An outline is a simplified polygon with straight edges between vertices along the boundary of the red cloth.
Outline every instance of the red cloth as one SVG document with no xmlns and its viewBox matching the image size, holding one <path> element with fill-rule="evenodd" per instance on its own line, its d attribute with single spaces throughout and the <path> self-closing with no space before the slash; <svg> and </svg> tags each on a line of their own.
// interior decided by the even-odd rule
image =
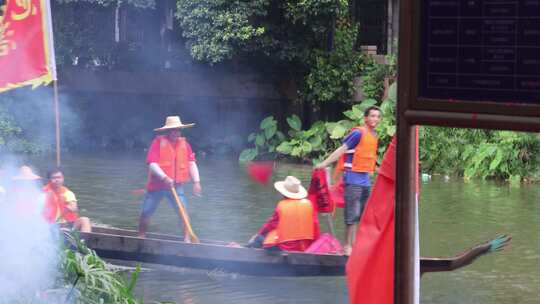
<svg viewBox="0 0 540 304">
<path fill-rule="evenodd" d="M 313 169 L 312 173 L 310 185 L 308 191 L 308 198 L 313 204 L 316 208 L 317 212 L 322 213 L 332 213 L 334 210 L 334 203 L 330 193 L 329 187 L 326 176 L 326 173 L 324 169 Z"/>
<path fill-rule="evenodd" d="M 251 162 L 249 163 L 248 163 L 246 168 L 247 172 L 251 179 L 261 184 L 268 184 L 272 175 L 273 169 L 273 163 L 271 162 Z"/>
<path fill-rule="evenodd" d="M 288 251 L 303 251 L 307 249 L 313 242 L 313 240 L 299 240 L 295 241 L 284 242 L 277 245 L 281 250 Z M 267 234 L 272 230 L 276 229 L 278 225 L 279 219 L 279 214 L 276 208 L 273 213 L 262 226 L 259 231 L 258 234 L 265 236 Z M 318 217 L 317 213 L 314 209 L 313 215 L 314 229 L 314 238 L 317 239 L 320 233 Z"/>
<path fill-rule="evenodd" d="M 355 244 L 346 266 L 348 288 L 349 292 L 349 303 L 376 304 L 392 304 L 394 295 L 394 216 L 395 194 L 395 138 L 393 138 L 386 152 L 381 165 L 378 176 L 373 187 L 357 232 Z"/>
<path fill-rule="evenodd" d="M 157 137 L 153 139 L 153 140 L 149 148 L 147 155 L 146 162 L 147 164 L 154 163 L 158 163 L 160 155 L 160 145 Z M 159 180 L 153 179 L 147 183 L 147 191 L 167 190 L 170 188 L 166 184 Z M 186 140 L 187 151 L 188 157 L 188 161 L 196 161 L 195 155 L 192 150 L 191 146 Z"/>
<path fill-rule="evenodd" d="M 333 185 L 330 186 L 330 195 L 334 203 L 336 208 L 344 208 L 345 206 L 344 191 L 345 193 L 345 185 L 343 181 L 343 180 L 342 176 L 337 183 Z"/>
<path fill-rule="evenodd" d="M 343 252 L 343 249 L 338 239 L 328 233 L 323 233 L 320 237 L 311 244 L 305 251 L 306 253 L 323 254 L 339 254 Z"/>
</svg>

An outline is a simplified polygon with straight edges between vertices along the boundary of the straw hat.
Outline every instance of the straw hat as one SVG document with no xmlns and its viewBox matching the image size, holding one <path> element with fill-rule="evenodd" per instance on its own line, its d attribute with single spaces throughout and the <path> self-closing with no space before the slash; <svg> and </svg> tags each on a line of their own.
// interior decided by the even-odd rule
<svg viewBox="0 0 540 304">
<path fill-rule="evenodd" d="M 187 128 L 191 127 L 195 125 L 194 123 L 187 124 L 183 124 L 181 121 L 179 116 L 168 116 L 166 119 L 165 124 L 163 127 L 154 129 L 154 131 L 164 131 L 174 129 L 180 129 Z"/>
<path fill-rule="evenodd" d="M 19 174 L 13 177 L 12 179 L 15 180 L 36 180 L 41 179 L 41 177 L 35 174 L 29 166 L 21 166 L 19 170 Z"/>
<path fill-rule="evenodd" d="M 307 196 L 307 192 L 305 188 L 301 185 L 301 181 L 296 178 L 297 177 L 291 176 L 286 176 L 285 180 L 276 182 L 274 184 L 275 189 L 279 192 L 284 196 L 288 198 L 295 199 L 302 199 Z"/>
</svg>

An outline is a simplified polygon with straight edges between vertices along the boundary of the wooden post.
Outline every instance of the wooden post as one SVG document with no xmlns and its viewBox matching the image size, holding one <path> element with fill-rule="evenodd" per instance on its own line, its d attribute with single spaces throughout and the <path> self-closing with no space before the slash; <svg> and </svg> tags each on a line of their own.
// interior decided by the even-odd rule
<svg viewBox="0 0 540 304">
<path fill-rule="evenodd" d="M 398 79 L 397 122 L 396 188 L 395 223 L 395 247 L 394 304 L 415 304 L 415 261 L 416 221 L 415 177 L 416 163 L 415 147 L 416 141 L 416 134 L 414 126 L 404 113 L 410 108 L 411 100 L 411 92 L 414 91 L 410 74 L 414 68 L 411 64 L 414 52 L 411 40 L 406 38 L 412 36 L 413 32 L 412 24 L 407 22 L 411 17 L 414 0 L 400 0 L 399 5 L 399 10 L 394 13 L 399 13 L 399 26 Z"/>
<path fill-rule="evenodd" d="M 414 304 L 415 286 L 415 255 L 416 229 L 415 195 L 416 161 L 415 149 L 416 139 L 415 127 L 411 125 L 402 117 L 397 132 L 397 155 L 396 164 L 397 168 L 396 177 L 396 198 L 395 223 L 395 304 Z"/>
<path fill-rule="evenodd" d="M 60 168 L 61 162 L 61 154 L 60 133 L 60 123 L 59 102 L 58 89 L 57 80 L 53 80 L 53 85 L 54 97 L 53 95 L 54 103 L 55 119 L 55 123 L 56 145 L 56 166 Z"/>
</svg>

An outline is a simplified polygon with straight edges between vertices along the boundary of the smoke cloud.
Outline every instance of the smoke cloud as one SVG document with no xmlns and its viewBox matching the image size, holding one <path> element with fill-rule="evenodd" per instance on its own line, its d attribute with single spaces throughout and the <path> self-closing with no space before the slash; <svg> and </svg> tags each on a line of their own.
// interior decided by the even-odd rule
<svg viewBox="0 0 540 304">
<path fill-rule="evenodd" d="M 5 193 L 0 193 L 0 303 L 28 303 L 43 302 L 48 303 L 45 298 L 45 291 L 54 285 L 58 272 L 57 267 L 60 253 L 58 249 L 59 241 L 58 235 L 45 220 L 42 215 L 42 211 L 45 201 L 39 184 L 34 181 L 13 180 L 19 173 L 16 162 L 10 161 L 9 163 L 3 162 L 0 174 L 0 186 L 5 189 Z"/>
</svg>

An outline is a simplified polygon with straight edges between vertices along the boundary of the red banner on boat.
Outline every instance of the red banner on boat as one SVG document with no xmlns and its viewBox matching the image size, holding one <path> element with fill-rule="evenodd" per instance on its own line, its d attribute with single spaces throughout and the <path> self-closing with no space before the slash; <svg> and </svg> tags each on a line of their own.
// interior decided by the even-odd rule
<svg viewBox="0 0 540 304">
<path fill-rule="evenodd" d="M 47 84 L 56 79 L 51 17 L 49 0 L 5 0 L 0 2 L 0 92 L 31 84 L 34 88 L 40 85 Z"/>
</svg>

